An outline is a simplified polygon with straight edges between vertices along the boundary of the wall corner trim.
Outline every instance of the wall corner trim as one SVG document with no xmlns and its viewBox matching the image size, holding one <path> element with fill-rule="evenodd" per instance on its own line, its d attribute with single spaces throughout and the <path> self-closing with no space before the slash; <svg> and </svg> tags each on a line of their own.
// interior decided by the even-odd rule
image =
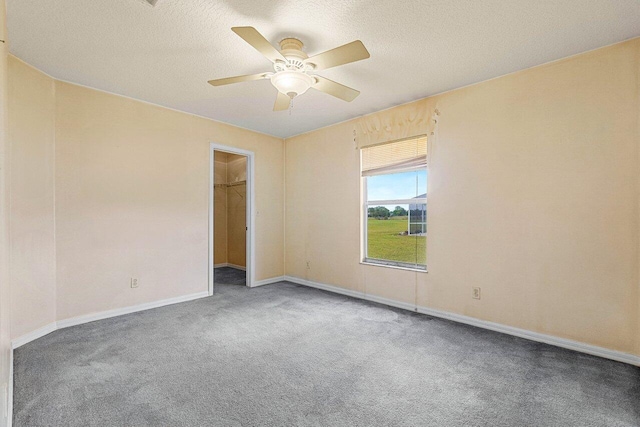
<svg viewBox="0 0 640 427">
<path fill-rule="evenodd" d="M 57 330 L 57 326 L 56 321 L 48 324 L 33 331 L 23 335 L 11 341 L 11 348 L 15 349 L 19 347 Z"/>
<path fill-rule="evenodd" d="M 80 316 L 62 320 L 55 322 L 49 324 L 36 330 L 21 336 L 11 341 L 11 345 L 12 349 L 16 349 L 28 343 L 57 330 L 77 325 L 127 314 L 143 311 L 168 305 L 200 299 L 209 296 L 207 291 L 200 292 L 162 300 L 95 313 Z"/>
<path fill-rule="evenodd" d="M 217 264 L 214 264 L 214 269 L 219 268 L 226 268 L 224 267 L 232 268 L 238 270 L 246 271 L 246 266 L 242 266 L 230 263 L 221 263 Z"/>
<path fill-rule="evenodd" d="M 579 352 L 637 366 L 640 366 L 640 356 L 613 350 L 580 342 L 496 323 L 454 313 L 443 311 L 385 298 L 331 285 L 315 282 L 292 276 L 285 276 L 284 280 L 297 284 L 365 300 L 448 320 L 498 332 Z"/>
<path fill-rule="evenodd" d="M 278 277 L 274 277 L 257 281 L 255 282 L 254 283 L 252 287 L 256 287 L 260 286 L 267 285 L 283 281 L 286 281 L 285 276 L 276 276 Z"/>
<path fill-rule="evenodd" d="M 9 371 L 9 380 L 7 402 L 7 427 L 12 427 L 13 417 L 13 406 L 14 392 L 13 394 L 14 386 L 14 371 L 13 367 L 14 361 L 14 352 L 13 348 L 10 348 L 9 357 L 9 364 L 10 362 Z"/>
</svg>

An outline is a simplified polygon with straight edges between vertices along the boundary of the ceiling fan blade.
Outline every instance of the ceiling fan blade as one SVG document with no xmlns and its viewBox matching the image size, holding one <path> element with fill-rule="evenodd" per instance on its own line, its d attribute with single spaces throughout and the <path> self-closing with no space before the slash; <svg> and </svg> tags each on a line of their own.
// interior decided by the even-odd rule
<svg viewBox="0 0 640 427">
<path fill-rule="evenodd" d="M 313 56 L 305 60 L 305 63 L 310 63 L 314 64 L 316 70 L 321 70 L 369 58 L 371 56 L 364 45 L 359 39 L 350 43 Z"/>
<path fill-rule="evenodd" d="M 261 53 L 272 62 L 281 61 L 286 61 L 280 52 L 272 45 L 253 27 L 233 27 L 232 30 L 239 36 Z"/>
<path fill-rule="evenodd" d="M 349 102 L 353 101 L 360 93 L 359 91 L 348 87 L 333 81 L 320 76 L 314 75 L 313 77 L 318 81 L 312 88 L 326 93 L 343 100 Z"/>
<path fill-rule="evenodd" d="M 239 76 L 225 78 L 212 80 L 208 81 L 208 83 L 214 86 L 220 86 L 225 85 L 242 82 L 258 80 L 266 78 L 267 73 L 256 74 Z"/>
<path fill-rule="evenodd" d="M 291 99 L 289 96 L 278 91 L 276 101 L 274 107 L 274 111 L 281 111 L 286 110 L 288 109 L 290 105 Z"/>
</svg>

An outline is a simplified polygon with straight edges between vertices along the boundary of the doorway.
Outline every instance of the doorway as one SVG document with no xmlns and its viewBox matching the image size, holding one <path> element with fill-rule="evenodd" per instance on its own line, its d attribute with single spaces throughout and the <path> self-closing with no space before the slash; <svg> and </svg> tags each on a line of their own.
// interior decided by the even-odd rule
<svg viewBox="0 0 640 427">
<path fill-rule="evenodd" d="M 211 144 L 210 217 L 210 240 L 209 261 L 210 269 L 209 294 L 212 295 L 216 287 L 235 286 L 252 286 L 253 258 L 252 254 L 253 190 L 253 153 L 238 149 Z"/>
</svg>

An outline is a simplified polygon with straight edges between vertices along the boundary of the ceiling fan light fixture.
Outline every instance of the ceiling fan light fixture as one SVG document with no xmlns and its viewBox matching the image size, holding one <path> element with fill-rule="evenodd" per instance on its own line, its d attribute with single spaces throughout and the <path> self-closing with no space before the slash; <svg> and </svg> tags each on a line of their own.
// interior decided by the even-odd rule
<svg viewBox="0 0 640 427">
<path fill-rule="evenodd" d="M 282 71 L 272 75 L 270 78 L 272 85 L 280 92 L 287 95 L 292 98 L 303 94 L 312 86 L 316 83 L 316 80 L 311 76 L 303 72 L 295 71 Z"/>
<path fill-rule="evenodd" d="M 221 86 L 236 83 L 265 79 L 269 79 L 278 92 L 273 111 L 283 111 L 292 107 L 292 99 L 307 92 L 310 87 L 347 102 L 353 101 L 361 92 L 315 74 L 315 70 L 322 70 L 339 66 L 369 58 L 369 53 L 362 42 L 357 40 L 327 51 L 309 57 L 303 50 L 303 42 L 291 37 L 280 40 L 280 50 L 276 49 L 268 40 L 253 27 L 232 27 L 232 31 L 259 52 L 267 59 L 272 62 L 275 73 L 263 73 L 216 79 L 207 82 L 213 86 Z"/>
</svg>

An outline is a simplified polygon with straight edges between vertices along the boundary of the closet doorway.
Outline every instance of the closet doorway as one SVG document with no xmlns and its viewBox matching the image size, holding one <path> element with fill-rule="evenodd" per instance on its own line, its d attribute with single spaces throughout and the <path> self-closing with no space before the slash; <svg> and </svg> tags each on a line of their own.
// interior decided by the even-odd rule
<svg viewBox="0 0 640 427">
<path fill-rule="evenodd" d="M 233 148 L 212 144 L 211 148 L 210 237 L 209 263 L 210 267 L 209 293 L 213 294 L 215 287 L 234 286 L 252 286 L 252 234 L 253 228 L 252 201 L 253 153 Z"/>
</svg>

